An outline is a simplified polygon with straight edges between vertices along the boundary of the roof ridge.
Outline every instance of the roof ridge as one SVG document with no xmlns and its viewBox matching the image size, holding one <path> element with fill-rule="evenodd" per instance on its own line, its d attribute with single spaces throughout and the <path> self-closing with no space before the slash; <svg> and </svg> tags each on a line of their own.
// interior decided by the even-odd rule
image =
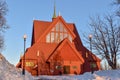
<svg viewBox="0 0 120 80">
<path fill-rule="evenodd" d="M 35 23 L 36 21 L 39 22 L 48 22 L 53 23 L 51 21 L 47 21 L 39 20 L 34 20 Z"/>
</svg>

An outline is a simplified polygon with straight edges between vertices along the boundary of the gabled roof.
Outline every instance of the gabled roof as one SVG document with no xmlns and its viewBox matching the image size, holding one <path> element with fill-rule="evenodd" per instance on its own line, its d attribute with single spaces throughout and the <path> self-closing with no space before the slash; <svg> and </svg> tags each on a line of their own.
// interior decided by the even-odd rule
<svg viewBox="0 0 120 80">
<path fill-rule="evenodd" d="M 63 40 L 56 48 L 51 54 L 48 58 L 47 61 L 49 61 L 56 53 L 54 52 L 59 51 L 63 48 L 64 48 L 64 45 L 68 44 L 71 49 L 74 53 L 74 55 L 72 55 L 71 60 L 73 60 L 73 61 L 77 59 L 73 56 L 76 56 L 79 60 L 80 61 L 83 63 L 84 61 L 84 59 L 83 59 L 81 54 L 71 45 L 70 41 L 66 38 L 66 39 Z M 66 58 L 71 55 L 70 53 L 68 56 L 66 56 Z M 66 55 L 65 53 L 63 54 Z M 68 51 L 67 49 L 66 51 Z"/>
<path fill-rule="evenodd" d="M 33 33 L 32 38 L 32 43 L 30 44 L 34 44 L 36 41 L 37 43 L 37 41 L 42 34 L 44 33 L 51 23 L 51 22 L 46 21 L 34 20 L 33 25 L 33 30 L 32 35 Z"/>
<path fill-rule="evenodd" d="M 74 31 L 74 28 L 72 24 L 68 23 L 66 23 L 62 17 L 63 16 L 59 16 L 52 21 L 53 22 L 42 21 L 34 20 L 33 29 L 33 34 L 32 32 L 33 36 L 32 34 L 32 40 L 31 44 L 35 44 L 33 43 L 38 42 L 52 29 L 55 25 L 56 25 L 58 21 L 61 21 L 65 27 L 66 27 L 68 31 L 72 36 L 72 37 L 76 37 L 76 36 L 73 31 Z M 72 26 L 69 26 L 70 25 Z"/>
<path fill-rule="evenodd" d="M 38 50 L 41 56 L 42 55 L 41 57 L 43 58 L 43 56 L 46 61 L 50 55 L 50 53 L 52 53 L 56 47 L 57 45 L 56 44 L 52 44 L 48 43 L 49 44 L 43 43 L 37 43 L 33 44 L 30 48 L 29 47 L 25 54 L 26 55 L 26 59 L 36 59 L 37 57 Z M 43 46 L 44 46 L 44 47 L 43 48 Z"/>
<path fill-rule="evenodd" d="M 45 61 L 47 60 L 50 55 L 50 53 L 52 53 L 57 46 L 56 44 L 51 44 L 47 43 L 49 44 L 43 43 L 37 43 L 33 44 L 29 49 L 28 47 L 25 53 L 25 59 L 28 60 L 34 60 L 38 59 L 37 53 L 38 53 L 39 50 L 39 59 L 41 59 Z M 19 67 L 22 63 L 20 62 L 15 66 Z M 24 54 L 20 59 L 20 60 L 23 59 Z M 43 48 L 43 46 L 44 46 L 44 47 Z"/>
</svg>

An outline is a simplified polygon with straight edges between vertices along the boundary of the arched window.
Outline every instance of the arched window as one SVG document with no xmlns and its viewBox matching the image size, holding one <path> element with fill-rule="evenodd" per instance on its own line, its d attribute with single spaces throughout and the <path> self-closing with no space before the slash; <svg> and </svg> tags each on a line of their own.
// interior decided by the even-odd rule
<svg viewBox="0 0 120 80">
<path fill-rule="evenodd" d="M 64 26 L 61 22 L 59 22 L 54 26 L 56 27 L 52 28 L 52 30 L 47 34 L 46 38 L 46 42 L 49 43 L 58 43 L 62 41 L 63 39 L 67 38 L 71 41 L 69 42 L 72 42 L 72 37 L 68 32 Z"/>
</svg>

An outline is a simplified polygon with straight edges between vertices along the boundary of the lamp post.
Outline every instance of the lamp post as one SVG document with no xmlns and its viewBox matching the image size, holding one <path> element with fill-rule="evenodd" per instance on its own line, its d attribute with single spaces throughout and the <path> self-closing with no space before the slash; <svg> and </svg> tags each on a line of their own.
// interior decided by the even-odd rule
<svg viewBox="0 0 120 80">
<path fill-rule="evenodd" d="M 92 35 L 91 34 L 89 35 L 89 41 L 90 41 L 90 51 L 91 51 L 91 53 L 92 53 Z M 93 74 L 94 73 L 94 70 L 93 70 L 93 63 L 92 62 L 90 63 L 91 73 Z M 92 55 L 92 54 L 91 55 Z M 91 56 L 92 57 L 92 56 Z"/>
<path fill-rule="evenodd" d="M 92 35 L 90 33 L 89 37 L 90 45 L 90 49 L 92 53 Z"/>
<path fill-rule="evenodd" d="M 27 35 L 25 33 L 23 37 L 24 41 L 24 50 L 23 61 L 23 65 L 22 74 L 25 75 L 25 53 L 26 45 L 26 41 Z"/>
</svg>

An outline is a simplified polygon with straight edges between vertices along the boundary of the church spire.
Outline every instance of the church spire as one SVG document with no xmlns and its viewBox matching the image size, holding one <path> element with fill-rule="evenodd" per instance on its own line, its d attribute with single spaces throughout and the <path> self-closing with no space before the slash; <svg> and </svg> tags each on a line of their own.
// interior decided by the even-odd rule
<svg viewBox="0 0 120 80">
<path fill-rule="evenodd" d="M 54 13 L 52 18 L 56 18 L 56 10 L 55 1 L 54 3 Z"/>
</svg>

